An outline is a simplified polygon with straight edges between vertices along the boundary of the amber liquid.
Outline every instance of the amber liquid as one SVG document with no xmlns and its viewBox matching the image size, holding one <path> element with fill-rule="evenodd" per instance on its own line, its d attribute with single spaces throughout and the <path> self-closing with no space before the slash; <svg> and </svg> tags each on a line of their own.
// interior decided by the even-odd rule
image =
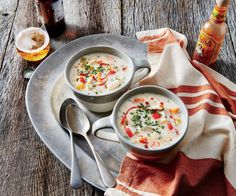
<svg viewBox="0 0 236 196">
<path fill-rule="evenodd" d="M 32 61 L 31 62 L 42 60 L 48 53 L 50 49 L 50 44 L 48 44 L 45 48 L 37 52 L 34 52 L 30 53 L 24 52 L 20 50 L 17 47 L 17 51 L 22 57 L 22 58 L 28 61 Z"/>
</svg>

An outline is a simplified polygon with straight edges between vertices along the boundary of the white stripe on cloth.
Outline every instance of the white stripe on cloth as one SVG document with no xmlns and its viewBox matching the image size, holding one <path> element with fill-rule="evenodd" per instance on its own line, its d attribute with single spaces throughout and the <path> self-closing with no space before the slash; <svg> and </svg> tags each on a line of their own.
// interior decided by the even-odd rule
<svg viewBox="0 0 236 196">
<path fill-rule="evenodd" d="M 200 105 L 205 103 L 209 103 L 210 105 L 215 107 L 224 108 L 223 104 L 219 103 L 217 103 L 209 99 L 204 99 L 198 102 L 199 103 L 191 104 L 185 104 L 188 109 L 192 109 Z"/>
<path fill-rule="evenodd" d="M 142 195 L 143 196 L 161 196 L 158 194 L 147 192 L 141 191 L 133 188 L 133 187 L 128 186 L 127 184 L 122 182 L 118 180 L 117 181 L 117 185 L 121 185 L 122 186 L 131 192 Z M 108 188 L 105 193 L 104 195 L 107 196 L 112 196 L 116 195 L 117 196 L 125 196 L 130 195 L 120 190 L 113 188 Z"/>
<path fill-rule="evenodd" d="M 233 96 L 229 96 L 231 99 L 236 101 L 236 97 Z"/>
<path fill-rule="evenodd" d="M 202 91 L 194 93 L 182 92 L 181 92 L 176 93 L 176 95 L 178 95 L 180 97 L 194 97 L 206 94 L 213 94 L 217 95 L 217 93 L 213 90 L 204 90 Z"/>
<path fill-rule="evenodd" d="M 108 188 L 104 194 L 104 196 L 128 196 L 130 195 L 120 190 L 113 188 Z"/>
<path fill-rule="evenodd" d="M 236 115 L 232 114 L 232 112 L 228 112 L 231 118 L 232 118 L 236 120 Z"/>
</svg>

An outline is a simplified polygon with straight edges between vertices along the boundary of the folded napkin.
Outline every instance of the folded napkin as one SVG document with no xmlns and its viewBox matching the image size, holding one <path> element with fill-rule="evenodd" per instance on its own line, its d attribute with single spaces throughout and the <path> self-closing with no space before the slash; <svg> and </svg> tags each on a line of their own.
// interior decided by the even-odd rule
<svg viewBox="0 0 236 196">
<path fill-rule="evenodd" d="M 148 57 L 152 70 L 149 76 L 139 84 L 144 85 L 149 84 L 162 86 L 177 94 L 183 101 L 188 109 L 190 121 L 188 130 L 186 136 L 179 146 L 164 159 L 156 161 L 147 161 L 139 160 L 129 154 L 124 159 L 121 166 L 120 172 L 117 178 L 117 187 L 108 189 L 104 194 L 108 196 L 125 195 L 200 195 L 236 195 L 236 132 L 234 123 L 236 118 L 236 85 L 221 75 L 210 68 L 195 61 L 191 61 L 186 51 L 187 40 L 185 36 L 170 29 L 162 29 L 138 32 L 137 37 L 140 41 L 147 44 L 149 53 Z"/>
</svg>

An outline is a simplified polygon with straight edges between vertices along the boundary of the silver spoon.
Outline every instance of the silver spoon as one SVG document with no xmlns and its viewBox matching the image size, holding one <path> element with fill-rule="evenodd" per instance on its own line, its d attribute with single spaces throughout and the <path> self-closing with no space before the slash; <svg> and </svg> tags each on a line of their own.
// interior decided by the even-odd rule
<svg viewBox="0 0 236 196">
<path fill-rule="evenodd" d="M 82 185 L 82 181 L 79 167 L 78 162 L 75 151 L 73 133 L 69 125 L 68 124 L 68 119 L 66 118 L 67 114 L 68 106 L 72 103 L 71 100 L 72 99 L 68 99 L 64 101 L 60 109 L 59 115 L 61 126 L 67 130 L 70 134 L 71 142 L 71 151 L 72 155 L 71 168 L 71 174 L 70 183 L 73 189 L 74 188 L 80 188 Z"/>
<path fill-rule="evenodd" d="M 116 185 L 116 181 L 115 179 L 110 172 L 106 167 L 103 161 L 99 155 L 96 151 L 87 134 L 90 128 L 90 123 L 86 115 L 83 111 L 77 104 L 73 99 L 69 99 L 72 104 L 68 105 L 67 114 L 68 124 L 73 132 L 74 133 L 82 135 L 87 141 L 91 149 L 94 156 L 103 182 L 105 186 L 109 187 L 113 187 Z M 66 100 L 67 102 L 68 100 L 68 99 Z"/>
</svg>

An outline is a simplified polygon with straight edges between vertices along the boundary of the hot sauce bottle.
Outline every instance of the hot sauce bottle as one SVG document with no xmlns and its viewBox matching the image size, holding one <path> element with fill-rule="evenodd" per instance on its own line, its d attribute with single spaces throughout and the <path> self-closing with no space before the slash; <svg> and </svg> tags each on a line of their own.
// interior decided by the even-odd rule
<svg viewBox="0 0 236 196">
<path fill-rule="evenodd" d="M 193 59 L 198 61 L 206 65 L 209 65 L 215 62 L 217 58 L 221 48 L 227 30 L 227 26 L 225 22 L 227 10 L 230 0 L 216 0 L 216 4 L 213 10 L 209 20 L 206 21 L 201 28 L 199 37 L 193 55 Z"/>
</svg>

